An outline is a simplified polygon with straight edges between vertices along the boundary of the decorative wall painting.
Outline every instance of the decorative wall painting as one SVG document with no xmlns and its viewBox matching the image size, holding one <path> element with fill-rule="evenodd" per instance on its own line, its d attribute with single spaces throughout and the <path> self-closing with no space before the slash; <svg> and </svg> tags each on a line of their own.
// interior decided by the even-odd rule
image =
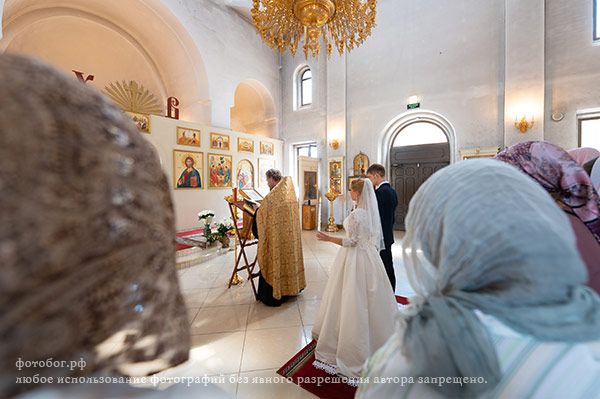
<svg viewBox="0 0 600 399">
<path fill-rule="evenodd" d="M 353 165 L 353 172 L 355 176 L 365 176 L 366 172 L 369 167 L 369 160 L 367 156 L 363 153 L 361 152 L 354 158 Z"/>
<path fill-rule="evenodd" d="M 254 140 L 251 140 L 242 138 L 238 138 L 238 152 L 245 152 L 254 153 Z"/>
<path fill-rule="evenodd" d="M 208 157 L 208 189 L 217 188 L 228 188 L 233 186 L 232 181 L 233 181 L 232 170 L 232 155 L 210 154 L 209 152 Z"/>
<path fill-rule="evenodd" d="M 270 142 L 262 142 L 261 140 L 260 145 L 260 154 L 263 155 L 274 155 L 274 144 Z"/>
<path fill-rule="evenodd" d="M 258 186 L 261 187 L 268 187 L 267 181 L 266 178 L 266 172 L 270 169 L 276 168 L 275 167 L 275 160 L 273 159 L 267 159 L 259 158 L 258 160 L 259 178 L 259 182 Z"/>
<path fill-rule="evenodd" d="M 199 152 L 175 150 L 173 151 L 174 173 L 174 187 L 177 189 L 184 189 L 203 188 L 202 180 L 203 172 L 203 153 Z"/>
<path fill-rule="evenodd" d="M 230 149 L 230 143 L 229 136 L 224 134 L 212 133 L 210 135 L 210 143 L 211 141 L 210 147 L 211 149 L 228 150 Z"/>
<path fill-rule="evenodd" d="M 244 159 L 239 162 L 236 169 L 236 184 L 239 189 L 246 188 L 250 188 L 254 187 L 254 168 L 252 164 L 249 160 Z"/>
<path fill-rule="evenodd" d="M 317 195 L 318 191 L 317 186 L 317 171 L 304 171 L 304 201 L 313 200 L 317 200 Z"/>
<path fill-rule="evenodd" d="M 344 180 L 343 171 L 343 157 L 333 157 L 328 159 L 329 165 L 329 184 L 330 190 L 332 190 L 338 195 L 342 195 L 343 185 L 343 178 Z"/>
<path fill-rule="evenodd" d="M 186 145 L 200 147 L 201 145 L 201 131 L 199 130 L 182 127 L 177 127 L 177 144 L 182 145 Z"/>
<path fill-rule="evenodd" d="M 342 194 L 342 189 L 341 178 L 331 178 L 330 181 L 330 189 L 332 189 L 335 194 L 340 195 Z"/>
<path fill-rule="evenodd" d="M 138 113 L 126 111 L 126 114 L 130 116 L 130 117 L 133 122 L 141 132 L 146 133 L 150 133 L 150 115 L 148 114 Z"/>
</svg>

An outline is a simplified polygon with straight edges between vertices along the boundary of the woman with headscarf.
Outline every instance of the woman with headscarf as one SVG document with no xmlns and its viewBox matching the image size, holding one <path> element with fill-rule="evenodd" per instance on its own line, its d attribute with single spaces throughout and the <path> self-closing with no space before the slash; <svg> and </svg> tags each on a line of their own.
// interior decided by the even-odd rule
<svg viewBox="0 0 600 399">
<path fill-rule="evenodd" d="M 567 151 L 570 156 L 582 167 L 585 163 L 594 158 L 598 158 L 600 155 L 600 151 L 594 148 L 588 147 L 582 147 L 573 149 Z"/>
<path fill-rule="evenodd" d="M 317 341 L 314 366 L 333 375 L 337 374 L 349 378 L 348 383 L 356 385 L 355 377 L 360 377 L 364 362 L 394 333 L 395 317 L 398 312 L 396 300 L 379 253 L 384 244 L 377 201 L 372 183 L 369 179 L 357 179 L 351 182 L 351 195 L 353 200 L 357 202 L 357 207 L 344 221 L 344 229 L 348 233 L 348 237 L 335 237 L 317 231 L 317 239 L 342 245 L 334 261 L 312 332 L 313 338 Z"/>
<path fill-rule="evenodd" d="M 580 165 L 575 162 L 567 152 L 552 143 L 540 141 L 531 141 L 517 144 L 499 153 L 495 158 L 515 167 L 532 178 L 551 194 L 563 210 L 568 214 L 572 227 L 576 234 L 577 246 L 588 269 L 589 279 L 588 284 L 600 294 L 600 198 L 589 175 Z"/>
<path fill-rule="evenodd" d="M 175 270 L 174 217 L 168 184 L 155 152 L 124 114 L 99 92 L 33 59 L 4 54 L 0 58 L 0 295 L 0 397 L 9 397 L 24 392 L 26 397 L 63 398 L 169 397 L 169 392 L 133 388 L 126 384 L 113 384 L 125 379 L 109 379 L 111 375 L 145 376 L 187 361 L 190 345 L 189 326 Z"/>
<path fill-rule="evenodd" d="M 542 188 L 513 168 L 498 161 L 481 159 L 454 164 L 436 173 L 423 184 L 411 200 L 406 222 L 403 256 L 408 278 L 417 295 L 400 314 L 396 334 L 369 360 L 364 376 L 370 380 L 360 388 L 357 398 L 427 397 L 584 398 L 596 394 L 600 377 L 600 363 L 594 361 L 586 345 L 571 343 L 600 340 L 600 297 L 586 285 L 586 270 L 576 249 L 566 216 Z M 546 344 L 538 341 L 559 341 Z"/>
</svg>

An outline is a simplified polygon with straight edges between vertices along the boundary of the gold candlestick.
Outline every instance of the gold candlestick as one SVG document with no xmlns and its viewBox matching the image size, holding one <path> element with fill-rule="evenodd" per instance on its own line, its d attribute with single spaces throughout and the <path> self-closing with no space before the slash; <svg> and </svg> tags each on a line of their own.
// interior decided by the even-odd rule
<svg viewBox="0 0 600 399">
<path fill-rule="evenodd" d="M 330 201 L 331 206 L 330 211 L 329 224 L 326 229 L 327 232 L 337 232 L 338 230 L 337 226 L 334 224 L 333 209 L 333 201 L 339 196 L 333 191 L 332 187 L 329 192 L 325 194 L 326 198 Z"/>
<path fill-rule="evenodd" d="M 227 282 L 233 285 L 237 285 L 242 284 L 244 280 L 239 276 L 237 271 L 232 278 Z M 234 225 L 234 232 L 237 232 L 238 212 L 237 208 L 233 208 L 233 213 L 231 219 Z M 237 260 L 239 240 L 237 233 L 234 236 L 234 259 Z M 225 198 L 228 202 L 237 201 L 237 188 L 233 188 L 233 194 L 230 196 Z"/>
</svg>

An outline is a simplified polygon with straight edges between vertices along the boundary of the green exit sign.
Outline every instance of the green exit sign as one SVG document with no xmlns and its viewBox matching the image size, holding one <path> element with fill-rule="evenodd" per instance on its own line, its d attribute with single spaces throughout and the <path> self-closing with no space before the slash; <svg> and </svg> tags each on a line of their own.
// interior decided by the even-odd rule
<svg viewBox="0 0 600 399">
<path fill-rule="evenodd" d="M 415 109 L 420 107 L 420 103 L 412 103 L 414 104 L 409 104 L 407 105 L 407 109 Z"/>
</svg>

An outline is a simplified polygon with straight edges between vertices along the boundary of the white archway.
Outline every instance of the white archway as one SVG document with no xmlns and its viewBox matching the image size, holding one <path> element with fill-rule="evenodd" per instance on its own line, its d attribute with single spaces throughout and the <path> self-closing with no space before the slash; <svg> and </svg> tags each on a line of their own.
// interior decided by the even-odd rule
<svg viewBox="0 0 600 399">
<path fill-rule="evenodd" d="M 167 96 L 176 96 L 180 101 L 180 118 L 209 125 L 212 121 L 207 75 L 203 60 L 190 34 L 170 10 L 159 0 L 105 0 L 99 2 L 84 0 L 13 0 L 5 3 L 3 9 L 2 32 L 4 36 L 0 40 L 0 52 L 8 50 L 37 56 L 71 74 L 71 68 L 86 68 L 83 72 L 96 74 L 96 80 L 87 83 L 102 90 L 106 81 L 125 80 L 146 80 L 160 103 L 165 105 Z M 112 42 L 119 48 L 130 49 L 123 57 L 115 56 L 109 47 Z M 120 64 L 129 67 L 128 76 L 123 76 L 115 70 Z M 95 46 L 92 38 L 97 38 L 100 46 Z M 53 37 L 45 37 L 43 32 L 50 32 Z M 103 50 L 108 56 L 102 58 Z M 139 69 L 132 69 L 138 63 Z M 72 65 L 76 63 L 84 67 Z"/>
<path fill-rule="evenodd" d="M 268 89 L 259 81 L 254 79 L 244 79 L 236 88 L 234 95 L 234 105 L 230 110 L 230 128 L 235 131 L 239 131 L 266 137 L 277 138 L 278 134 L 275 104 L 272 96 Z"/>
<path fill-rule="evenodd" d="M 444 117 L 440 114 L 433 111 L 416 109 L 408 111 L 397 116 L 386 125 L 379 137 L 378 150 L 378 161 L 389 171 L 390 165 L 389 155 L 395 138 L 400 131 L 409 125 L 418 122 L 426 122 L 434 124 L 442 130 L 447 137 L 450 150 L 450 164 L 454 163 L 457 159 L 456 152 L 456 139 L 455 130 L 451 123 Z"/>
</svg>

